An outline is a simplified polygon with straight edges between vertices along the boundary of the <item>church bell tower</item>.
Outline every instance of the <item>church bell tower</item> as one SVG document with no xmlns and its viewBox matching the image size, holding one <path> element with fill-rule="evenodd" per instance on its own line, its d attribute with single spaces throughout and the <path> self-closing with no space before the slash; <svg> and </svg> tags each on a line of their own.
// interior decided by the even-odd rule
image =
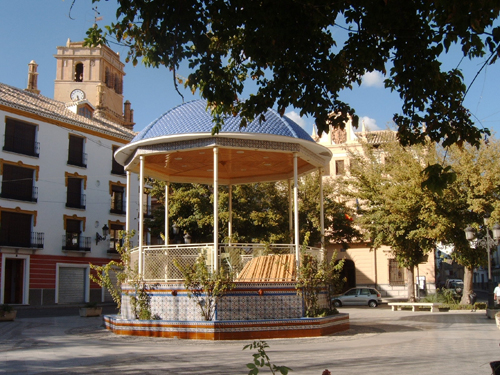
<svg viewBox="0 0 500 375">
<path fill-rule="evenodd" d="M 57 47 L 57 52 L 55 56 L 57 63 L 56 78 L 54 88 L 54 100 L 77 103 L 84 100 L 91 104 L 95 110 L 93 116 L 97 118 L 101 117 L 119 124 L 133 130 L 133 112 L 128 101 L 124 105 L 123 91 L 124 65 L 120 60 L 120 55 L 106 46 L 84 47 L 82 42 L 72 42 L 68 39 L 66 46 Z"/>
</svg>

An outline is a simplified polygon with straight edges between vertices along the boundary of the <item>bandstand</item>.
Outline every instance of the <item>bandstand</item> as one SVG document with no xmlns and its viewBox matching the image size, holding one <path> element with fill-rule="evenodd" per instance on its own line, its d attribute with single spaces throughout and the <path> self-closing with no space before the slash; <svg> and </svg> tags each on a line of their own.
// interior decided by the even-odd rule
<svg viewBox="0 0 500 375">
<path fill-rule="evenodd" d="M 298 177 L 317 170 L 322 176 L 328 170 L 332 152 L 318 144 L 295 122 L 269 110 L 260 118 L 240 129 L 240 116 L 228 117 L 220 133 L 212 135 L 213 120 L 205 101 L 199 100 L 183 104 L 168 111 L 141 131 L 129 144 L 119 149 L 114 156 L 117 162 L 125 166 L 128 182 L 132 172 L 139 175 L 140 183 L 139 193 L 143 193 L 145 177 L 166 181 L 165 245 L 144 246 L 144 200 L 139 198 L 139 246 L 131 250 L 131 260 L 136 264 L 144 282 L 156 285 L 151 294 L 151 311 L 160 320 L 134 321 L 127 294 L 123 295 L 121 316 L 105 316 L 106 327 L 118 334 L 142 335 L 196 339 L 240 339 L 317 336 L 349 329 L 348 314 L 340 314 L 324 318 L 303 318 L 303 303 L 295 288 L 295 280 L 300 258 L 298 195 Z M 218 185 L 229 186 L 229 204 L 228 237 L 232 238 L 232 185 L 288 180 L 290 229 L 294 239 L 291 244 L 265 244 L 220 243 L 218 220 Z M 170 182 L 207 184 L 214 186 L 213 243 L 171 244 L 168 237 L 169 229 L 168 211 Z M 195 303 L 188 298 L 180 271 L 173 264 L 174 259 L 184 265 L 192 264 L 202 252 L 207 255 L 207 263 L 214 271 L 222 267 L 234 272 L 236 288 L 218 302 L 214 321 L 203 321 Z M 321 186 L 320 190 L 321 248 L 306 247 L 306 251 L 318 257 L 323 257 L 324 241 L 323 199 Z M 129 211 L 130 183 L 127 187 L 127 216 Z M 131 217 L 126 217 L 126 231 L 130 230 Z M 326 298 L 319 302 L 326 306 Z"/>
</svg>

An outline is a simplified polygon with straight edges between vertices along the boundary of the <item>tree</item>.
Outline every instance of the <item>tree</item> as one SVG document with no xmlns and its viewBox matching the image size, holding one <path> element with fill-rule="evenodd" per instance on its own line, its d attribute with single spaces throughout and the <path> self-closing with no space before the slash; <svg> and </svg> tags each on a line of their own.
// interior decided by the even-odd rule
<svg viewBox="0 0 500 375">
<path fill-rule="evenodd" d="M 393 115 L 402 145 L 424 143 L 427 139 L 447 145 L 466 142 L 476 145 L 487 129 L 479 130 L 474 126 L 469 112 L 462 104 L 467 88 L 459 68 L 444 72 L 439 60 L 454 44 L 461 47 L 464 57 L 482 59 L 483 65 L 494 63 L 499 55 L 500 27 L 495 25 L 500 9 L 499 2 L 492 0 L 467 0 L 422 2 L 413 0 L 359 1 L 325 1 L 319 0 L 299 1 L 185 0 L 181 1 L 165 0 L 118 0 L 117 21 L 106 27 L 106 33 L 96 26 L 89 30 L 86 42 L 93 45 L 105 43 L 110 36 L 129 47 L 127 60 L 137 64 L 140 58 L 146 66 L 164 66 L 171 70 L 174 78 L 206 99 L 214 117 L 215 133 L 222 127 L 225 116 L 241 114 L 243 126 L 270 107 L 276 107 L 282 115 L 290 105 L 300 110 L 300 114 L 314 117 L 320 134 L 328 130 L 329 124 L 343 128 L 349 114 L 355 115 L 354 109 L 340 99 L 340 92 L 359 84 L 365 72 L 379 71 L 386 76 L 385 86 L 399 94 L 403 102 L 401 113 Z M 181 62 L 187 62 L 191 71 L 186 80 L 176 77 Z M 250 80 L 258 87 L 248 98 L 241 97 Z"/>
<path fill-rule="evenodd" d="M 414 288 L 414 268 L 424 261 L 435 248 L 437 242 L 444 232 L 447 221 L 437 213 L 437 194 L 421 187 L 425 177 L 422 172 L 427 164 L 435 160 L 435 155 L 430 144 L 404 148 L 396 142 L 388 142 L 376 148 L 368 144 L 363 144 L 363 151 L 359 153 L 352 153 L 350 176 L 345 179 L 345 194 L 352 199 L 358 199 L 359 209 L 355 222 L 359 224 L 369 242 L 376 248 L 385 245 L 390 246 L 393 253 L 400 266 L 407 268 L 408 298 L 411 302 L 415 299 Z"/>
<path fill-rule="evenodd" d="M 231 241 L 251 243 L 255 242 L 290 243 L 288 202 L 289 190 L 285 182 L 238 185 L 233 186 L 232 197 L 234 231 Z M 197 242 L 213 242 L 213 193 L 211 186 L 198 184 L 171 184 L 169 217 L 184 231 L 189 233 Z M 326 236 L 326 241 L 347 244 L 361 236 L 349 219 L 353 210 L 334 200 L 336 185 L 331 181 L 324 181 L 324 205 Z M 299 213 L 300 237 L 304 239 L 307 232 L 311 243 L 316 244 L 321 242 L 318 174 L 314 173 L 299 179 Z M 227 185 L 219 188 L 219 227 L 222 239 L 228 239 L 229 195 Z M 154 219 L 146 221 L 154 236 L 164 232 L 164 206 L 152 214 Z M 164 204 L 165 183 L 161 181 L 151 180 L 147 182 L 151 187 L 150 194 Z"/>
<path fill-rule="evenodd" d="M 461 303 L 467 305 L 472 286 L 473 269 L 478 267 L 487 265 L 487 253 L 484 244 L 479 243 L 475 246 L 471 246 L 465 237 L 464 230 L 467 226 L 471 225 L 477 229 L 479 238 L 485 238 L 484 216 L 491 214 L 491 223 L 500 222 L 500 205 L 499 201 L 500 185 L 500 142 L 494 138 L 490 138 L 487 142 L 482 141 L 477 148 L 467 144 L 461 148 L 454 146 L 440 153 L 444 159 L 444 164 L 452 168 L 456 176 L 456 180 L 445 189 L 441 198 L 442 215 L 447 216 L 449 221 L 443 239 L 443 243 L 452 244 L 454 249 L 451 255 L 453 260 L 465 267 L 464 284 L 464 290 Z"/>
<path fill-rule="evenodd" d="M 290 235 L 288 229 L 288 216 L 284 207 L 288 207 L 286 185 L 271 183 L 263 183 L 259 184 L 239 185 L 233 186 L 232 198 L 233 212 L 233 231 L 232 241 L 245 242 L 262 242 L 285 243 L 289 242 Z M 213 191 L 211 186 L 199 184 L 170 184 L 169 217 L 184 231 L 189 233 L 196 242 L 213 242 Z M 228 186 L 220 186 L 219 191 L 219 228 L 222 241 L 228 239 L 229 201 Z M 164 206 L 154 214 L 154 218 L 147 223 L 153 230 L 153 234 L 157 235 L 164 232 Z M 150 180 L 152 187 L 151 194 L 164 204 L 165 183 L 161 181 Z"/>
<path fill-rule="evenodd" d="M 358 240 L 362 237 L 359 231 L 353 224 L 352 219 L 354 208 L 350 207 L 342 202 L 335 199 L 338 195 L 339 187 L 334 179 L 328 178 L 323 178 L 323 202 L 325 234 L 325 243 L 337 243 L 341 244 L 346 248 L 354 241 Z M 320 188 L 319 173 L 314 172 L 299 179 L 299 214 L 300 232 L 301 238 L 305 238 L 306 232 L 309 237 L 309 242 L 312 244 L 320 243 L 321 239 L 320 210 Z"/>
<path fill-rule="evenodd" d="M 412 299 L 413 275 L 412 268 L 419 264 L 438 242 L 454 247 L 452 258 L 465 268 L 464 291 L 461 303 L 467 304 L 469 294 L 472 289 L 472 276 L 474 268 L 486 265 L 487 259 L 484 246 L 471 246 L 465 237 L 464 230 L 469 224 L 479 229 L 479 236 L 485 236 L 483 218 L 487 212 L 492 214 L 492 222 L 500 221 L 500 205 L 498 200 L 500 183 L 500 142 L 491 137 L 487 142 L 483 141 L 476 147 L 469 144 L 459 147 L 455 145 L 444 149 L 431 143 L 423 146 L 402 147 L 395 142 L 381 145 L 377 150 L 365 144 L 362 153 L 352 155 L 353 159 L 350 179 L 344 181 L 347 185 L 346 194 L 353 199 L 358 198 L 361 204 L 357 220 L 374 246 L 387 245 L 391 246 L 398 262 L 408 270 L 409 298 Z M 448 176 L 448 184 L 438 193 L 427 188 L 424 182 L 427 176 L 424 172 L 426 165 L 441 162 Z"/>
</svg>

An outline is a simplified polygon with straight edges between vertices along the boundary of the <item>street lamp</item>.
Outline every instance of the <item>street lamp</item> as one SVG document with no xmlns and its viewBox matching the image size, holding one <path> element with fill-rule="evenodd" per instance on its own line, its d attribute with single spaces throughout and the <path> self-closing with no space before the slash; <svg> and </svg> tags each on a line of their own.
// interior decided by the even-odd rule
<svg viewBox="0 0 500 375">
<path fill-rule="evenodd" d="M 487 286 L 488 294 L 488 309 L 494 309 L 493 287 L 491 271 L 491 248 L 493 244 L 497 245 L 500 238 L 500 226 L 497 222 L 492 228 L 493 237 L 490 236 L 490 232 L 488 226 L 489 216 L 484 217 L 484 223 L 486 230 L 486 237 L 483 239 L 477 239 L 476 242 L 486 246 L 488 259 L 488 282 Z M 472 227 L 468 226 L 465 230 L 466 239 L 469 241 L 472 241 L 476 239 L 476 235 L 475 231 Z"/>
<path fill-rule="evenodd" d="M 104 224 L 103 228 L 102 229 L 102 237 L 97 231 L 96 234 L 96 244 L 97 246 L 100 241 L 105 241 L 107 238 L 108 233 L 109 235 L 109 229 L 107 225 L 108 224 Z"/>
</svg>

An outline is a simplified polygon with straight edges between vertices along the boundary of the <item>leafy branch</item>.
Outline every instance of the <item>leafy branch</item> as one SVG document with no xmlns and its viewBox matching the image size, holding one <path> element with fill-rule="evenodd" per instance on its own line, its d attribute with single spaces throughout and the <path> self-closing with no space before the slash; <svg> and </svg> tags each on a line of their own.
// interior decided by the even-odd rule
<svg viewBox="0 0 500 375">
<path fill-rule="evenodd" d="M 279 373 L 283 375 L 287 375 L 289 371 L 293 371 L 292 369 L 285 366 L 277 366 L 271 362 L 269 357 L 266 352 L 266 350 L 269 346 L 266 341 L 255 341 L 251 344 L 244 346 L 243 350 L 247 349 L 251 350 L 253 349 L 257 349 L 257 353 L 253 354 L 253 363 L 249 363 L 246 365 L 250 370 L 247 375 L 254 375 L 259 373 L 259 368 L 263 368 L 268 367 L 272 374 Z"/>
<path fill-rule="evenodd" d="M 144 283 L 141 276 L 138 271 L 138 267 L 137 263 L 132 264 L 130 253 L 131 244 L 130 240 L 135 235 L 135 231 L 128 232 L 124 231 L 119 231 L 119 237 L 120 241 L 117 242 L 116 250 L 120 256 L 120 261 L 113 260 L 101 266 L 90 264 L 90 268 L 95 271 L 89 275 L 89 278 L 100 286 L 106 288 L 119 309 L 121 308 L 122 298 L 123 293 L 130 296 L 130 300 L 134 317 L 141 320 L 147 320 L 151 319 L 150 299 L 149 291 L 155 288 L 155 285 L 149 285 Z M 122 289 L 122 284 L 129 284 L 133 289 L 133 293 Z M 114 279 L 111 275 L 115 275 Z"/>
<path fill-rule="evenodd" d="M 233 273 L 227 273 L 224 269 L 220 269 L 216 272 L 210 272 L 207 266 L 205 254 L 200 254 L 193 265 L 184 266 L 180 264 L 178 260 L 174 260 L 174 265 L 182 272 L 184 279 L 184 284 L 188 291 L 188 297 L 194 299 L 200 310 L 201 314 L 206 321 L 212 320 L 214 316 L 216 307 L 218 300 L 235 287 L 233 280 L 234 276 Z"/>
</svg>

